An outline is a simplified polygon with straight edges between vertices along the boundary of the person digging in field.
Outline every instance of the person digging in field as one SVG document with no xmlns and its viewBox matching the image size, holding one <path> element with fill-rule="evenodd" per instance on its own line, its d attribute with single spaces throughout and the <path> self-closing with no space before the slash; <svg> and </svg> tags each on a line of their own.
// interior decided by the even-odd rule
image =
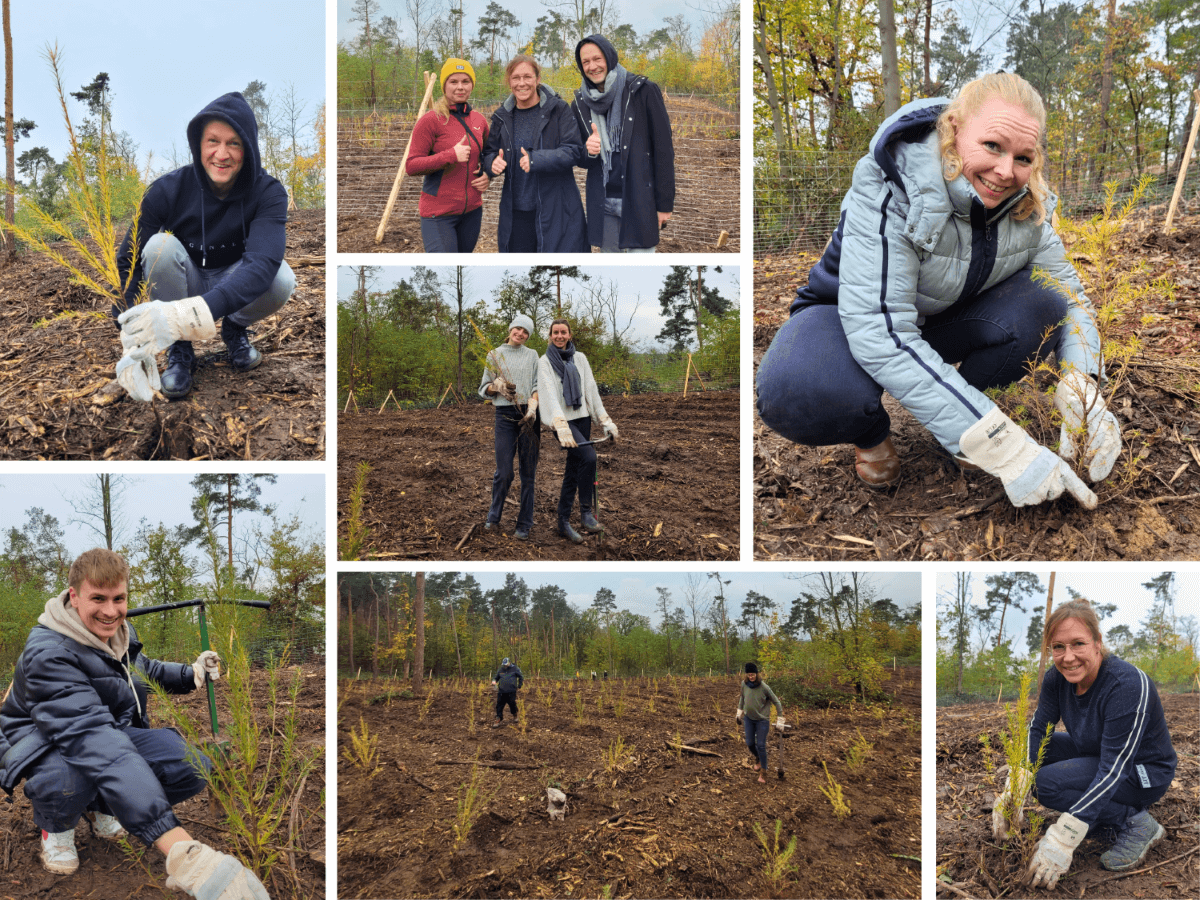
<svg viewBox="0 0 1200 900">
<path fill-rule="evenodd" d="M 540 451 L 540 426 L 537 419 L 538 399 L 537 389 L 538 357 L 536 351 L 524 345 L 535 327 L 532 319 L 522 314 L 513 318 L 506 343 L 488 353 L 479 391 L 480 396 L 491 401 L 495 409 L 495 446 L 496 468 L 493 480 L 491 506 L 483 529 L 488 532 L 498 531 L 505 501 L 513 479 L 513 455 L 520 461 L 521 497 L 514 538 L 523 541 L 528 540 L 533 522 L 535 494 L 535 477 Z"/>
<path fill-rule="evenodd" d="M 659 86 L 644 76 L 631 74 L 619 63 L 617 51 L 607 39 L 597 33 L 578 42 L 574 53 L 582 78 L 581 87 L 575 91 L 572 107 L 585 147 L 578 164 L 587 169 L 586 196 L 588 240 L 602 252 L 654 252 L 661 232 L 672 215 L 675 196 L 674 156 L 671 125 Z"/>
<path fill-rule="evenodd" d="M 439 73 L 443 95 L 414 125 L 405 171 L 409 175 L 424 177 L 418 206 L 424 252 L 472 253 L 480 234 L 482 219 L 482 193 L 490 184 L 481 167 L 484 146 L 488 136 L 488 123 L 482 114 L 472 108 L 469 102 L 475 83 L 475 72 L 470 63 L 463 59 L 448 58 Z"/>
<path fill-rule="evenodd" d="M 1103 364 L 1094 311 L 1050 221 L 1057 202 L 1045 180 L 1045 112 L 1038 92 L 1018 75 L 999 73 L 972 80 L 952 102 L 927 98 L 907 104 L 883 123 L 858 165 L 834 235 L 764 357 L 757 376 L 757 407 L 764 422 L 787 439 L 809 446 L 854 443 L 857 476 L 871 487 L 884 488 L 900 480 L 901 464 L 881 396 L 885 390 L 910 412 L 964 468 L 979 468 L 998 478 L 1015 506 L 1039 504 L 1069 491 L 1085 508 L 1095 508 L 1098 499 L 1068 465 L 1080 453 L 1092 482 L 1107 478 L 1121 450 L 1120 426 L 1099 395 Z M 1054 399 L 1063 420 L 1058 455 L 1037 443 L 982 392 L 1014 384 L 1053 350 L 1061 375 Z M 1034 270 L 1044 271 L 1072 293 L 1041 281 Z"/>
<path fill-rule="evenodd" d="M 125 290 L 124 311 L 114 306 L 125 354 L 117 367 L 117 380 L 136 400 L 149 401 L 158 388 L 170 399 L 183 398 L 191 391 L 196 364 L 193 341 L 215 338 L 217 319 L 231 368 L 244 373 L 260 366 L 263 355 L 250 343 L 248 326 L 280 310 L 295 290 L 296 278 L 284 259 L 288 197 L 284 186 L 261 167 L 255 114 L 239 92 L 219 96 L 191 120 L 186 130 L 193 162 L 152 182 L 141 202 L 138 222 L 126 235 L 118 252 L 118 267 Z M 153 354 L 167 349 L 167 366 L 160 378 Z M 144 287 L 150 302 L 136 302 Z"/>
<path fill-rule="evenodd" d="M 504 707 L 508 705 L 514 719 L 518 716 L 516 696 L 517 692 L 523 685 L 523 675 L 518 667 L 510 663 L 510 659 L 506 657 L 502 661 L 501 665 L 491 683 L 497 687 L 496 718 L 491 727 L 498 727 L 502 724 Z"/>
<path fill-rule="evenodd" d="M 564 476 L 557 509 L 557 530 L 562 537 L 576 544 L 583 542 L 583 537 L 570 525 L 570 518 L 577 494 L 579 500 L 582 530 L 589 533 L 599 533 L 603 528 L 594 515 L 596 468 L 597 457 L 591 439 L 592 418 L 596 419 L 613 442 L 618 439 L 619 431 L 604 409 L 595 379 L 584 354 L 576 351 L 567 319 L 554 319 L 551 326 L 547 351 L 539 361 L 538 382 L 543 401 L 539 408 L 542 422 L 553 428 L 562 447 L 567 449 Z"/>
<path fill-rule="evenodd" d="M 736 716 L 737 723 L 743 725 L 745 745 L 756 760 L 753 768 L 758 773 L 758 782 L 766 784 L 764 775 L 768 767 L 767 738 L 770 726 L 770 706 L 774 706 L 777 712 L 777 728 L 783 730 L 782 704 L 768 685 L 759 677 L 757 664 L 750 662 L 745 664 L 745 677 L 742 683 Z"/>
<path fill-rule="evenodd" d="M 1028 770 L 1014 769 L 993 811 L 993 834 L 999 842 L 1024 825 L 1023 803 L 1031 788 L 1041 806 L 1063 812 L 1038 844 L 1027 871 L 1034 885 L 1052 889 L 1070 866 L 1073 853 L 1091 829 L 1104 824 L 1117 829 L 1116 842 L 1099 857 L 1104 868 L 1115 871 L 1131 870 L 1142 863 L 1151 847 L 1164 837 L 1164 829 L 1147 811 L 1169 789 L 1178 762 L 1154 682 L 1138 668 L 1112 655 L 1103 643 L 1096 612 L 1087 600 L 1075 600 L 1055 607 L 1046 624 L 1042 647 L 1053 659 L 1053 667 L 1046 673 L 1029 730 L 1029 758 L 1035 760 L 1047 729 L 1062 721 L 1065 730 L 1052 732 L 1035 779 Z M 1010 821 L 1004 810 L 1015 810 L 1015 821 Z"/>
<path fill-rule="evenodd" d="M 218 654 L 206 650 L 191 665 L 148 659 L 133 627 L 126 621 L 128 566 L 122 556 L 101 547 L 81 554 L 70 567 L 67 590 L 49 599 L 17 662 L 10 689 L 0 709 L 0 784 L 10 795 L 21 779 L 41 833 L 41 859 L 47 871 L 71 875 L 80 865 L 73 836 L 77 822 L 86 813 L 96 836 L 117 841 L 128 832 L 166 854 L 167 887 L 210 900 L 268 900 L 260 880 L 235 859 L 191 838 L 171 807 L 201 792 L 212 762 L 172 729 L 148 727 L 146 680 L 154 680 L 170 693 L 185 694 L 220 676 Z"/>
<path fill-rule="evenodd" d="M 491 177 L 504 178 L 500 202 L 497 239 L 499 252 L 589 252 L 584 208 L 574 177 L 574 167 L 584 149 L 567 103 L 540 81 L 541 68 L 533 57 L 523 54 L 514 57 L 505 70 L 510 94 L 493 113 L 482 168 Z"/>
</svg>

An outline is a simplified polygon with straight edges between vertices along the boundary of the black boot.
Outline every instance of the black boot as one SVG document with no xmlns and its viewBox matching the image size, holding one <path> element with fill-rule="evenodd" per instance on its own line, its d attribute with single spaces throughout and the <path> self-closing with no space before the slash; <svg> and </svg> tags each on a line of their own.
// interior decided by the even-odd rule
<svg viewBox="0 0 1200 900">
<path fill-rule="evenodd" d="M 228 316 L 222 318 L 221 336 L 226 346 L 230 365 L 237 371 L 250 371 L 262 363 L 262 355 L 249 341 L 247 328 L 236 323 Z"/>
<path fill-rule="evenodd" d="M 574 530 L 567 517 L 559 517 L 558 522 L 558 534 L 571 542 L 577 544 L 583 543 L 583 537 Z"/>
<path fill-rule="evenodd" d="M 584 531 L 594 534 L 600 532 L 604 529 L 593 514 L 592 509 L 583 509 L 581 512 L 581 525 Z"/>
<path fill-rule="evenodd" d="M 161 377 L 161 388 L 163 395 L 171 399 L 183 398 L 192 390 L 193 376 L 196 367 L 195 356 L 191 342 L 185 341 L 177 341 L 168 349 L 167 366 Z"/>
</svg>

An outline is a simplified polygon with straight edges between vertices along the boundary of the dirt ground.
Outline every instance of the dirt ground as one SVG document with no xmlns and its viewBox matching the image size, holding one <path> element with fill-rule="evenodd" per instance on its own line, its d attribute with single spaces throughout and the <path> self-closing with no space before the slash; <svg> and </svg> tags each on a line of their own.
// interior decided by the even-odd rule
<svg viewBox="0 0 1200 900">
<path fill-rule="evenodd" d="M 339 689 L 338 890 L 342 898 L 423 897 L 770 897 L 753 823 L 773 835 L 775 819 L 783 821 L 782 842 L 799 837 L 790 874 L 778 897 L 916 897 L 920 895 L 920 672 L 915 669 L 896 673 L 884 688 L 895 699 L 878 707 L 803 709 L 785 704 L 785 718 L 798 727 L 783 739 L 770 735 L 767 784 L 759 785 L 735 719 L 739 676 L 651 681 L 640 678 L 571 683 L 528 678 L 518 697 L 527 714 L 526 734 L 510 718 L 493 730 L 494 694 L 485 690 L 477 699 L 473 736 L 468 730 L 467 690 L 478 690 L 479 683 L 442 682 L 423 722 L 423 698 L 386 700 L 386 683 L 345 682 Z M 453 851 L 456 808 L 477 753 L 481 762 L 512 767 L 483 769 L 491 798 L 461 848 Z M 370 777 L 339 754 L 347 745 L 347 729 L 361 730 L 360 719 L 379 740 L 378 773 Z M 839 822 L 819 788 L 825 781 L 821 762 L 842 786 L 851 817 Z M 851 772 L 845 762 L 847 746 L 861 735 L 875 746 L 866 764 Z M 565 822 L 548 821 L 546 787 L 558 786 L 568 795 Z M 607 771 L 603 756 L 619 737 L 631 748 L 618 767 Z M 719 756 L 677 753 L 664 744 L 677 733 L 689 744 Z M 579 691 L 584 721 L 577 721 L 575 690 Z"/>
<path fill-rule="evenodd" d="M 85 898 L 182 897 L 164 887 L 166 876 L 163 854 L 131 839 L 142 860 L 123 851 L 119 844 L 95 837 L 85 819 L 76 827 L 76 845 L 80 860 L 79 870 L 71 876 L 52 875 L 41 866 L 38 829 L 22 789 L 16 789 L 12 802 L 0 803 L 0 828 L 4 832 L 2 897 L 6 900 L 81 900 Z M 304 785 L 303 793 L 294 807 L 293 827 L 284 822 L 284 840 L 289 832 L 291 852 L 284 852 L 264 884 L 274 900 L 325 900 L 325 782 L 323 762 L 319 761 Z M 302 666 L 303 681 L 298 700 L 298 730 L 306 747 L 325 746 L 325 666 L 323 661 Z M 174 807 L 177 815 L 190 835 L 224 853 L 233 851 L 220 815 L 213 812 L 206 792 Z M 206 693 L 198 691 L 178 698 L 198 725 L 207 731 L 210 727 Z M 220 734 L 227 732 L 230 715 L 227 703 L 228 694 L 218 681 L 215 693 Z M 260 710 L 267 708 L 267 679 L 264 670 L 252 669 L 253 695 L 260 699 Z M 156 728 L 166 726 L 165 713 L 153 719 Z M 281 678 L 287 683 L 291 673 L 284 672 Z M 258 769 L 266 770 L 265 758 Z"/>
<path fill-rule="evenodd" d="M 1102 828 L 1088 835 L 1073 856 L 1072 866 L 1053 892 L 1017 884 L 1019 865 L 1015 853 L 1002 851 L 994 841 L 991 831 L 991 806 L 1004 785 L 992 783 L 986 770 L 979 738 L 986 733 L 993 748 L 1001 747 L 999 732 L 1005 727 L 1003 706 L 987 703 L 939 708 L 937 715 L 937 861 L 939 877 L 949 878 L 958 890 L 952 892 L 939 880 L 938 896 L 950 897 L 1194 898 L 1200 895 L 1200 837 L 1200 724 L 1197 719 L 1197 694 L 1160 694 L 1178 761 L 1175 779 L 1166 796 L 1151 808 L 1152 815 L 1167 830 L 1163 841 L 1150 851 L 1143 866 L 1128 875 L 1104 871 L 1098 858 L 1116 839 L 1113 828 Z M 1032 798 L 1029 803 L 1054 822 L 1058 815 L 1040 808 Z"/>
<path fill-rule="evenodd" d="M 509 493 L 499 535 L 484 534 L 495 464 L 492 407 L 478 403 L 439 409 L 339 414 L 338 426 L 338 541 L 346 537 L 350 492 L 359 462 L 370 464 L 363 521 L 371 529 L 366 559 L 403 558 L 477 560 L 551 559 L 556 560 L 735 560 L 739 558 L 739 391 L 606 397 L 604 406 L 620 430 L 620 442 L 598 444 L 599 519 L 607 530 L 575 546 L 556 535 L 556 506 L 566 458 L 551 430 L 543 427 L 537 476 L 534 527 L 528 543 L 512 539 L 519 502 L 519 469 Z M 577 503 L 571 521 L 578 525 Z M 460 550 L 455 546 L 471 532 Z"/>
<path fill-rule="evenodd" d="M 109 318 L 110 303 L 68 280 L 68 273 L 43 256 L 25 252 L 0 268 L 0 458 L 121 460 L 162 459 L 312 460 L 325 458 L 325 214 L 323 209 L 292 211 L 287 228 L 286 255 L 297 277 L 297 291 L 279 313 L 251 326 L 253 344 L 264 354 L 263 364 L 248 374 L 231 370 L 220 337 L 197 346 L 198 365 L 193 392 L 180 401 L 158 399 L 146 404 L 134 401 L 114 384 L 114 368 L 122 353 L 117 329 Z M 165 353 L 159 355 L 160 371 L 165 365 Z"/>
<path fill-rule="evenodd" d="M 899 484 L 879 492 L 858 481 L 853 469 L 854 451 L 850 444 L 810 449 L 783 440 L 754 416 L 754 554 L 756 559 L 881 560 L 1176 560 L 1200 558 L 1200 311 L 1200 216 L 1183 216 L 1172 235 L 1164 235 L 1144 218 L 1133 222 L 1121 236 L 1121 253 L 1147 262 L 1150 276 L 1168 275 L 1176 285 L 1174 304 L 1149 299 L 1130 311 L 1123 329 L 1136 331 L 1144 344 L 1110 406 L 1121 423 L 1125 445 L 1144 457 L 1133 483 L 1093 485 L 1101 505 L 1089 512 L 1069 497 L 1019 510 L 1009 503 L 998 480 L 980 471 L 962 472 L 927 431 L 887 394 L 884 399 L 904 471 Z M 795 292 L 819 257 L 811 255 L 755 260 L 755 367 L 786 317 Z"/>
</svg>

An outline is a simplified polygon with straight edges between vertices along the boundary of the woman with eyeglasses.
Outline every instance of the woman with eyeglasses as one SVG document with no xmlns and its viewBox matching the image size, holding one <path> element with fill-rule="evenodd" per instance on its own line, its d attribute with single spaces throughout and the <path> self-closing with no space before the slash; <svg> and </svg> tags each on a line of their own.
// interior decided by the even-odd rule
<svg viewBox="0 0 1200 900">
<path fill-rule="evenodd" d="M 993 811 L 994 837 L 1001 842 L 1024 824 L 1023 805 L 1031 787 L 1040 805 L 1063 812 L 1039 843 L 1028 868 L 1034 884 L 1052 889 L 1070 866 L 1073 853 L 1090 830 L 1105 824 L 1117 830 L 1116 842 L 1099 857 L 1104 869 L 1126 871 L 1140 864 L 1152 846 L 1164 837 L 1164 829 L 1147 811 L 1169 788 L 1178 762 L 1154 682 L 1141 670 L 1115 656 L 1104 646 L 1097 615 L 1088 600 L 1075 600 L 1056 607 L 1046 623 L 1042 645 L 1052 658 L 1053 668 L 1046 673 L 1029 733 L 1029 759 L 1036 759 L 1043 740 L 1060 720 L 1066 730 L 1051 732 L 1037 776 L 1022 768 L 1010 771 L 1008 782 Z"/>
</svg>

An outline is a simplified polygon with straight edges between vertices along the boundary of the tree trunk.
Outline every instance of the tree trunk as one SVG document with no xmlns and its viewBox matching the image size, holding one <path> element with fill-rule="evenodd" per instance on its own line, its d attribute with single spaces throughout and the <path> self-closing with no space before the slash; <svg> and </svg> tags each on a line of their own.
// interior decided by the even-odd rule
<svg viewBox="0 0 1200 900">
<path fill-rule="evenodd" d="M 414 606 L 416 637 L 413 689 L 415 694 L 422 690 L 423 682 L 425 643 L 424 613 L 425 593 L 425 572 L 417 572 L 416 577 L 416 596 Z"/>
<path fill-rule="evenodd" d="M 457 668 L 459 677 L 464 677 L 460 645 L 459 638 L 457 632 L 456 619 L 453 606 L 449 601 L 449 596 L 446 603 L 450 613 L 452 628 L 455 644 Z"/>
<path fill-rule="evenodd" d="M 890 116 L 900 108 L 900 90 L 896 38 L 896 27 L 893 0 L 879 0 L 880 20 L 880 31 L 882 58 L 885 116 Z"/>
<path fill-rule="evenodd" d="M 5 221 L 10 226 L 14 223 L 15 209 L 15 142 L 13 104 L 13 57 L 11 25 L 10 0 L 3 0 L 2 10 L 5 57 L 5 127 L 6 171 L 7 185 L 5 199 Z M 6 231 L 4 241 L 10 257 L 15 251 L 15 239 Z"/>
<path fill-rule="evenodd" d="M 1043 649 L 1040 655 L 1039 667 L 1037 679 L 1036 690 L 1039 694 L 1045 672 L 1046 664 L 1046 658 L 1045 647 L 1048 642 L 1048 623 L 1053 607 L 1053 594 L 1055 578 L 1055 572 L 1051 572 L 1048 585 L 1045 618 L 1043 624 Z"/>
<path fill-rule="evenodd" d="M 1109 118 L 1113 81 L 1113 53 L 1116 36 L 1116 0 L 1108 0 L 1108 8 L 1102 66 L 1099 108 L 1100 125 L 1102 129 L 1099 146 L 1095 179 L 1095 186 L 1098 190 L 1103 184 L 1107 163 L 1107 155 L 1110 149 L 1110 139 L 1111 129 Z"/>
<path fill-rule="evenodd" d="M 786 148 L 778 95 L 770 56 L 765 36 L 766 26 L 765 8 L 760 3 L 758 27 L 755 29 L 754 36 L 755 47 L 759 57 L 763 72 L 767 93 L 767 102 L 772 114 L 773 131 L 778 152 L 782 154 Z"/>
</svg>

